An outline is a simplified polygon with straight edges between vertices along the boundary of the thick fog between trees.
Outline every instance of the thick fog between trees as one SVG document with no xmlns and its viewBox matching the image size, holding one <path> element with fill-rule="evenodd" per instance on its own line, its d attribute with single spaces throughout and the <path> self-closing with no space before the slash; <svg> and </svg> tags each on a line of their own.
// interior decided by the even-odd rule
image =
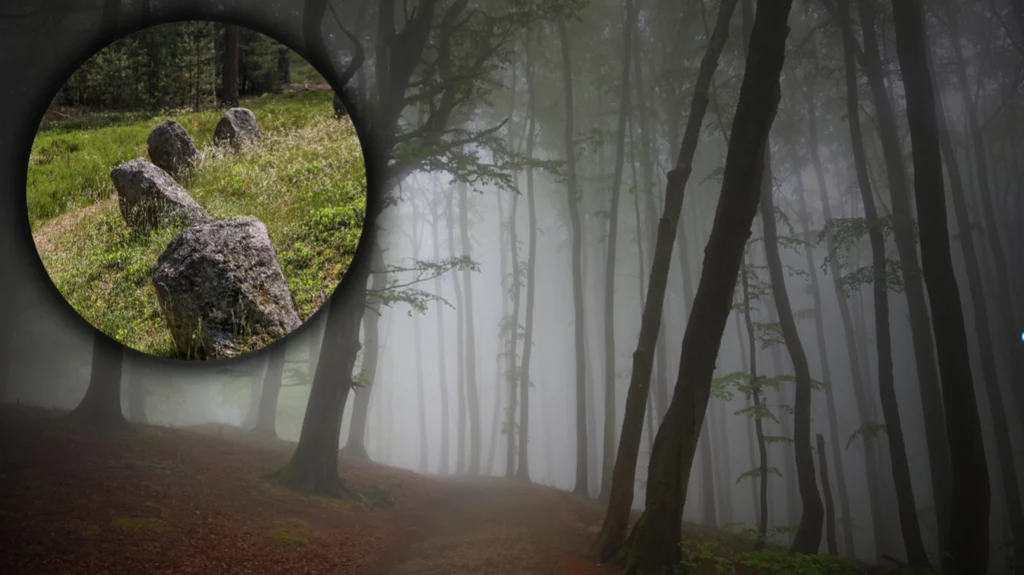
<svg viewBox="0 0 1024 575">
<path fill-rule="evenodd" d="M 1011 1 L 882 2 L 874 0 L 720 1 L 605 0 L 528 3 L 485 0 L 420 0 L 413 11 L 385 2 L 309 2 L 277 9 L 309 31 L 309 9 L 323 15 L 323 33 L 303 43 L 313 65 L 333 68 L 356 126 L 363 126 L 378 197 L 376 242 L 364 244 L 338 295 L 284 343 L 225 364 L 167 363 L 125 350 L 120 385 L 126 419 L 176 427 L 213 423 L 257 429 L 300 444 L 291 465 L 306 470 L 305 450 L 332 452 L 331 411 L 343 406 L 338 445 L 342 457 L 361 457 L 427 474 L 513 476 L 647 512 L 631 530 L 606 516 L 594 552 L 607 558 L 626 546 L 653 557 L 643 539 L 682 491 L 683 538 L 694 524 L 809 553 L 837 553 L 873 564 L 948 564 L 966 574 L 966 560 L 987 562 L 987 573 L 1020 572 L 1024 529 L 1021 471 L 1024 403 L 1022 348 L 1024 181 L 1024 11 Z M 73 409 L 96 376 L 93 332 L 64 308 L 34 302 L 36 290 L 16 290 L 3 401 Z M 628 426 L 638 437 L 633 480 L 614 466 Z M 654 297 L 663 302 L 653 348 L 641 342 L 641 325 Z M 656 435 L 663 451 L 683 467 L 677 476 L 651 458 Z M 316 492 L 336 489 L 312 471 L 298 481 Z M 626 415 L 630 389 L 636 388 L 642 419 Z M 770 69 L 781 64 L 775 113 Z M 299 439 L 325 427 L 316 447 Z M 678 217 L 671 213 L 672 194 L 683 194 Z M 944 249 L 956 283 L 942 274 Z M 695 364 L 714 360 L 710 380 Z"/>
</svg>

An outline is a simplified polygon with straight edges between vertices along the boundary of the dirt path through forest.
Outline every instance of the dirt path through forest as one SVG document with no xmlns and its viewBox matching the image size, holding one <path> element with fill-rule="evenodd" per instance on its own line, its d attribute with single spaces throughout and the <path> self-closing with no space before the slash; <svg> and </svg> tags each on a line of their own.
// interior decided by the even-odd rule
<svg viewBox="0 0 1024 575">
<path fill-rule="evenodd" d="M 613 571 L 597 567 L 583 555 L 594 535 L 589 528 L 600 519 L 569 495 L 550 488 L 499 478 L 456 479 L 440 479 L 446 492 L 411 515 L 408 535 L 395 543 L 380 563 L 368 571 L 369 575 L 431 575 L 568 574 L 575 575 L 613 573 Z"/>
</svg>

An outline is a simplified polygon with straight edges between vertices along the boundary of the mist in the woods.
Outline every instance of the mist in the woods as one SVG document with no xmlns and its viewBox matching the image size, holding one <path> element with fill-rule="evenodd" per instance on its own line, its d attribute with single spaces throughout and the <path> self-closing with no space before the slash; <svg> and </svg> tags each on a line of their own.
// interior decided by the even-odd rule
<svg viewBox="0 0 1024 575">
<path fill-rule="evenodd" d="M 325 308 L 277 346 L 230 361 L 192 367 L 121 351 L 120 390 L 127 420 L 177 428 L 211 423 L 267 430 L 284 441 L 299 442 L 282 482 L 326 494 L 338 489 L 314 470 L 313 452 L 360 458 L 429 475 L 510 476 L 600 500 L 646 513 L 616 528 L 611 509 L 589 537 L 602 560 L 630 547 L 629 570 L 656 555 L 678 560 L 678 548 L 659 554 L 643 543 L 682 492 L 682 540 L 701 526 L 804 553 L 839 554 L 872 565 L 943 565 L 951 573 L 1018 573 L 1024 570 L 1023 364 L 1024 216 L 1024 11 L 1013 1 L 888 2 L 873 0 L 740 1 L 600 0 L 538 4 L 485 0 L 420 0 L 412 13 L 393 3 L 308 1 L 266 8 L 295 35 L 324 28 L 301 52 L 340 88 L 366 146 L 377 234 L 365 239 L 339 291 Z M 49 291 L 24 287 L 8 284 L 11 311 L 4 402 L 75 409 L 96 376 L 93 332 Z M 633 485 L 614 463 L 628 428 L 638 436 Z M 663 302 L 654 346 L 647 348 L 640 330 L 652 296 Z M 629 390 L 637 389 L 643 420 L 626 417 Z M 12 248 L 7 257 L 41 282 L 28 257 Z M 780 65 L 777 112 L 773 110 L 771 67 Z M 338 406 L 343 408 L 337 444 L 330 435 Z M 684 195 L 677 217 L 665 192 Z M 651 459 L 656 434 L 664 457 Z M 260 401 L 270 385 L 277 404 Z M 648 489 L 649 469 L 662 483 Z"/>
</svg>

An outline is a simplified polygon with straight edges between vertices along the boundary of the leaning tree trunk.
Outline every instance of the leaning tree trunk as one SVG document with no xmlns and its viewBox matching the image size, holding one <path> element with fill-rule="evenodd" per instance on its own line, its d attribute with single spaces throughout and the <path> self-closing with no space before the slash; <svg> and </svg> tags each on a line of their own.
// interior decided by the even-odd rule
<svg viewBox="0 0 1024 575">
<path fill-rule="evenodd" d="M 566 116 L 564 137 L 567 177 L 567 201 L 570 214 L 572 241 L 572 274 L 574 309 L 575 377 L 576 405 L 576 476 L 573 494 L 588 495 L 588 470 L 587 411 L 586 392 L 584 312 L 582 266 L 582 225 L 579 211 L 576 176 L 574 133 L 572 72 L 568 36 L 564 19 L 560 16 L 557 24 L 560 38 L 565 96 L 565 112 Z"/>
<path fill-rule="evenodd" d="M 663 214 L 658 226 L 657 240 L 655 244 L 637 348 L 633 355 L 632 373 L 626 399 L 621 435 L 613 474 L 611 494 L 601 531 L 591 548 L 591 553 L 601 560 L 608 560 L 621 549 L 626 537 L 632 505 L 639 444 L 642 435 L 645 404 L 648 397 L 670 268 L 672 251 L 683 201 L 685 186 L 692 169 L 692 163 L 708 103 L 708 90 L 728 36 L 729 23 L 738 0 L 725 0 L 720 8 L 715 30 L 710 39 L 707 51 L 701 62 L 683 141 L 675 168 L 668 175 Z M 681 517 L 682 506 L 680 501 L 679 512 Z"/>
<path fill-rule="evenodd" d="M 729 314 L 744 248 L 757 209 L 767 141 L 780 98 L 779 83 L 789 29 L 787 22 L 792 3 L 788 0 L 762 0 L 756 15 L 744 75 L 732 128 L 721 193 L 690 318 L 683 337 L 679 374 L 671 402 L 656 437 L 648 474 L 645 511 L 630 534 L 627 573 L 655 575 L 678 567 L 681 556 L 681 514 L 698 435 L 704 418 L 718 351 Z"/>
<path fill-rule="evenodd" d="M 952 574 L 987 573 L 989 558 L 989 521 L 990 487 L 977 404 L 973 385 L 966 333 L 959 290 L 952 263 L 948 232 L 941 159 L 932 78 L 929 72 L 923 8 L 918 0 L 903 0 L 893 4 L 893 18 L 896 34 L 897 53 L 906 94 L 915 176 L 915 194 L 921 242 L 922 270 L 929 296 L 939 361 L 951 462 L 952 491 L 948 556 L 944 565 Z"/>
<path fill-rule="evenodd" d="M 98 330 L 94 330 L 92 359 L 89 385 L 82 400 L 69 416 L 72 420 L 93 426 L 114 428 L 126 425 L 121 406 L 121 385 L 123 362 L 123 351 L 120 345 Z"/>
<path fill-rule="evenodd" d="M 530 364 L 533 343 L 536 267 L 537 227 L 534 182 L 534 174 L 532 165 L 526 165 L 529 238 L 525 318 L 522 366 L 519 372 L 520 412 L 517 478 L 529 482 L 530 476 L 528 461 Z M 530 48 L 531 36 L 527 30 L 524 46 L 526 62 L 526 79 L 528 91 L 528 110 L 529 120 L 525 154 L 527 161 L 533 160 L 536 125 L 536 100 L 532 49 Z"/>
<path fill-rule="evenodd" d="M 463 282 L 465 297 L 465 317 L 466 327 L 465 350 L 466 378 L 465 382 L 469 429 L 469 457 L 467 471 L 469 475 L 474 476 L 480 474 L 481 440 L 480 405 L 477 385 L 474 314 L 471 269 L 465 268 L 463 272 Z M 461 182 L 457 185 L 460 202 L 460 224 L 462 255 L 467 259 L 470 255 L 470 241 L 468 219 L 467 184 Z"/>
<path fill-rule="evenodd" d="M 367 306 L 362 315 L 363 343 L 363 356 L 360 372 L 360 381 L 355 390 L 355 398 L 349 432 L 343 452 L 347 456 L 359 459 L 368 459 L 366 444 L 366 430 L 371 397 L 378 367 L 380 347 L 379 324 L 381 313 L 381 301 L 378 295 L 387 285 L 387 276 L 385 272 L 382 248 L 378 244 L 373 247 L 372 272 L 370 291 L 374 294 L 367 297 Z"/>
<path fill-rule="evenodd" d="M 626 121 L 630 106 L 630 88 L 629 84 L 632 43 L 632 31 L 635 26 L 635 8 L 633 0 L 626 0 L 625 9 L 623 64 L 621 78 L 617 143 L 609 210 L 609 224 L 606 242 L 606 254 L 604 296 L 604 336 L 605 358 L 604 369 L 605 383 L 602 470 L 599 500 L 605 502 L 609 500 L 611 488 L 615 454 L 616 409 L 616 380 L 614 307 L 615 278 L 620 190 L 623 177 L 626 134 Z"/>
<path fill-rule="evenodd" d="M 799 336 L 785 282 L 785 275 L 779 251 L 770 163 L 770 152 L 766 147 L 764 177 L 760 184 L 761 200 L 760 209 L 765 251 L 774 299 L 785 344 L 794 368 L 795 386 L 793 441 L 795 455 L 798 486 L 802 509 L 799 525 L 791 545 L 792 552 L 816 554 L 821 541 L 824 510 L 816 482 L 813 455 L 811 449 L 811 417 L 812 385 L 807 358 Z"/>
<path fill-rule="evenodd" d="M 270 350 L 267 367 L 263 380 L 259 401 L 254 429 L 256 433 L 270 437 L 277 438 L 276 425 L 277 405 L 282 383 L 287 351 L 287 340 L 276 343 Z"/>
<path fill-rule="evenodd" d="M 234 107 L 239 105 L 239 51 L 241 31 L 240 27 L 228 23 L 225 27 L 222 79 L 222 102 L 225 106 Z"/>
</svg>

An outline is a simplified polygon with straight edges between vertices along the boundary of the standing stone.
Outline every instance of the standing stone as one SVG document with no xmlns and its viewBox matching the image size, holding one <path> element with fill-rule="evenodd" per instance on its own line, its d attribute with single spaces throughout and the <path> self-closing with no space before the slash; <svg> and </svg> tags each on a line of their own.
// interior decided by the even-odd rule
<svg viewBox="0 0 1024 575">
<path fill-rule="evenodd" d="M 176 177 L 198 157 L 198 152 L 191 138 L 183 126 L 173 120 L 168 119 L 161 123 L 152 130 L 147 139 L 148 152 L 152 163 Z"/>
<path fill-rule="evenodd" d="M 179 352 L 190 359 L 209 359 L 235 356 L 283 337 L 301 324 L 264 224 L 255 217 L 245 216 L 206 221 L 186 229 L 173 239 L 159 258 L 152 277 L 159 303 Z"/>
<path fill-rule="evenodd" d="M 189 224 L 210 218 L 207 213 L 169 173 L 142 158 L 137 158 L 119 165 L 112 170 L 110 175 L 117 192 L 120 210 L 127 224 L 136 231 L 149 231 L 177 220 Z"/>
<path fill-rule="evenodd" d="M 262 137 L 253 112 L 244 108 L 232 108 L 225 113 L 215 128 L 214 143 L 219 145 L 227 142 L 234 148 L 245 146 L 254 145 L 260 141 Z"/>
</svg>

